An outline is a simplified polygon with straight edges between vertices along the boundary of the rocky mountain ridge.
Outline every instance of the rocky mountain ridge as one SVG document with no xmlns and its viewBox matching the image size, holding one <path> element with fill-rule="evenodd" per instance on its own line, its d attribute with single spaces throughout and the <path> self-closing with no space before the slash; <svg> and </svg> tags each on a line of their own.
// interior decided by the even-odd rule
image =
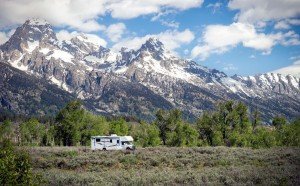
<svg viewBox="0 0 300 186">
<path fill-rule="evenodd" d="M 263 111 L 265 120 L 276 114 L 283 114 L 290 118 L 300 115 L 300 85 L 299 78 L 271 73 L 245 77 L 237 76 L 229 77 L 224 73 L 214 69 L 209 69 L 199 65 L 195 62 L 179 58 L 168 51 L 160 41 L 154 38 L 150 38 L 137 50 L 122 49 L 118 53 L 99 45 L 101 43 L 85 34 L 80 34 L 67 41 L 61 41 L 57 39 L 56 34 L 50 24 L 44 21 L 36 20 L 28 20 L 21 26 L 17 28 L 15 32 L 7 42 L 0 47 L 0 62 L 11 66 L 37 78 L 46 79 L 49 83 L 57 85 L 61 89 L 76 96 L 86 102 L 91 110 L 95 112 L 110 114 L 128 114 L 152 120 L 154 111 L 160 108 L 178 108 L 184 111 L 185 117 L 194 118 L 200 115 L 203 111 L 212 109 L 217 102 L 228 99 L 240 100 L 246 103 L 252 108 L 257 108 Z"/>
</svg>

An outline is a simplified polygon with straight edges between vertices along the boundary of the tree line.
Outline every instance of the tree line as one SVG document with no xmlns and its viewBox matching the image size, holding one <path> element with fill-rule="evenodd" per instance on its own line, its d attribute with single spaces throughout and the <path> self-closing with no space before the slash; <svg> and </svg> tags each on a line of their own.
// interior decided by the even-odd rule
<svg viewBox="0 0 300 186">
<path fill-rule="evenodd" d="M 44 119 L 32 118 L 15 122 L 6 119 L 0 126 L 0 141 L 9 140 L 15 144 L 21 146 L 67 146 L 90 145 L 90 136 L 115 134 L 120 135 L 132 135 L 137 146 L 145 147 L 162 145 L 167 146 L 185 147 L 208 146 L 223 146 L 244 147 L 263 148 L 277 146 L 300 146 L 300 118 L 288 123 L 284 117 L 278 116 L 273 118 L 271 127 L 262 124 L 258 109 L 251 113 L 246 105 L 241 102 L 229 101 L 223 102 L 217 105 L 217 110 L 203 113 L 195 122 L 190 123 L 182 119 L 182 115 L 181 111 L 177 109 L 171 110 L 158 110 L 156 113 L 156 118 L 151 124 L 144 121 L 132 122 L 128 122 L 122 117 L 109 118 L 99 115 L 92 114 L 84 109 L 80 101 L 76 100 L 67 104 L 54 118 Z"/>
</svg>

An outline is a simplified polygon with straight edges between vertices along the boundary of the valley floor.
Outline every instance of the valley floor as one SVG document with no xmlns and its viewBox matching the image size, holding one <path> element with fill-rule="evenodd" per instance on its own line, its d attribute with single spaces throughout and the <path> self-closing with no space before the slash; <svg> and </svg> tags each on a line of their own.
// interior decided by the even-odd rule
<svg viewBox="0 0 300 186">
<path fill-rule="evenodd" d="M 139 148 L 133 153 L 129 154 L 119 151 L 92 151 L 87 147 L 27 147 L 33 161 L 34 171 L 42 176 L 48 185 L 184 185 L 258 185 L 300 185 L 300 148 L 281 148 L 261 149 L 216 147 L 182 148 L 155 147 L 157 148 Z"/>
</svg>

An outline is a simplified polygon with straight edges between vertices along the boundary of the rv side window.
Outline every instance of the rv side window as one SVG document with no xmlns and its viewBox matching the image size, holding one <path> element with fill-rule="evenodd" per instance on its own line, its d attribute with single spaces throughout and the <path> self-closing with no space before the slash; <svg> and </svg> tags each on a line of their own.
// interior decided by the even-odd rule
<svg viewBox="0 0 300 186">
<path fill-rule="evenodd" d="M 96 142 L 100 142 L 100 138 L 96 138 Z"/>
<path fill-rule="evenodd" d="M 119 144 L 119 140 L 117 140 L 117 144 Z"/>
<path fill-rule="evenodd" d="M 112 139 L 110 139 L 110 143 L 112 143 Z"/>
</svg>

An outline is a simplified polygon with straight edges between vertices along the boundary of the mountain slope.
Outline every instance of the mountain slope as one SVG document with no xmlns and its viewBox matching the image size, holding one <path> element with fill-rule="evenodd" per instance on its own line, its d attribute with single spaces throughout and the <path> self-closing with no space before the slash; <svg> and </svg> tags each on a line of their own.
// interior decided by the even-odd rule
<svg viewBox="0 0 300 186">
<path fill-rule="evenodd" d="M 205 110 L 213 109 L 217 102 L 229 99 L 239 100 L 245 102 L 252 108 L 258 108 L 263 110 L 263 116 L 266 121 L 274 115 L 283 114 L 290 118 L 300 115 L 300 97 L 299 78 L 272 73 L 246 77 L 236 76 L 230 77 L 220 71 L 203 67 L 192 61 L 182 59 L 173 55 L 164 46 L 160 41 L 154 38 L 150 38 L 137 50 L 129 50 L 124 48 L 117 53 L 98 44 L 102 43 L 82 33 L 67 41 L 59 41 L 50 24 L 37 20 L 29 20 L 19 27 L 9 40 L 4 45 L 0 46 L 0 62 L 13 66 L 33 77 L 47 80 L 53 84 L 57 85 L 60 89 L 73 94 L 86 102 L 86 106 L 95 112 L 107 114 L 126 114 L 135 115 L 147 119 L 152 119 L 155 111 L 159 108 L 167 109 L 178 108 L 182 110 L 187 118 L 193 119 L 201 114 Z"/>
<path fill-rule="evenodd" d="M 11 113 L 15 113 L 23 115 L 34 115 L 38 116 L 45 115 L 53 115 L 66 104 L 69 100 L 75 99 L 74 95 L 71 94 L 60 89 L 56 86 L 51 84 L 44 80 L 39 79 L 31 76 L 4 63 L 0 63 L 0 72 L 1 76 L 0 81 L 0 111 L 10 111 Z"/>
</svg>

